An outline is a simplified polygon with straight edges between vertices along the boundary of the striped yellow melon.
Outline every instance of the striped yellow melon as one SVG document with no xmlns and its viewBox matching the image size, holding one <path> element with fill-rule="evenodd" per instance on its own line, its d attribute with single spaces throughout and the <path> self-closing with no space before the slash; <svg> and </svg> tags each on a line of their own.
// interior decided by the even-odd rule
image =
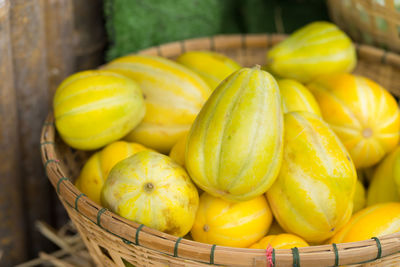
<svg viewBox="0 0 400 267">
<path fill-rule="evenodd" d="M 353 163 L 344 146 L 325 122 L 317 115 L 306 112 L 293 112 L 285 114 L 285 136 L 284 140 L 285 146 L 282 165 L 278 178 L 267 192 L 267 196 L 274 215 L 279 223 L 287 232 L 295 234 L 311 242 L 320 242 L 329 238 L 350 219 L 353 206 L 353 197 L 357 176 Z"/>
<path fill-rule="evenodd" d="M 208 51 L 189 51 L 179 56 L 176 61 L 181 64 L 189 68 L 194 71 L 202 77 L 207 83 L 211 89 L 215 89 L 223 80 L 235 71 L 241 68 L 239 64 L 225 55 L 219 53 Z"/>
<path fill-rule="evenodd" d="M 367 200 L 367 205 L 370 206 L 378 203 L 391 202 L 400 202 L 400 185 L 400 165 L 400 145 L 396 149 L 385 157 L 382 162 L 380 162 L 375 171 L 368 189 Z"/>
<path fill-rule="evenodd" d="M 302 238 L 295 235 L 286 233 L 281 233 L 283 234 L 273 235 L 268 235 L 256 243 L 250 246 L 249 248 L 258 249 L 266 249 L 270 247 L 277 249 L 290 249 L 296 247 L 306 247 L 310 245 L 303 239 Z"/>
<path fill-rule="evenodd" d="M 329 123 L 331 127 L 339 137 L 349 152 L 357 168 L 369 167 L 377 163 L 383 158 L 385 154 L 393 150 L 399 141 L 399 133 L 400 123 L 399 108 L 393 96 L 383 88 L 371 80 L 361 76 L 344 74 L 331 75 L 319 78 L 308 85 L 314 95 L 319 103 L 324 120 Z"/>
<path fill-rule="evenodd" d="M 184 236 L 189 232 L 194 222 L 199 202 L 199 198 L 197 190 L 184 169 L 167 156 L 153 151 L 145 150 L 119 162 L 112 168 L 108 178 L 103 187 L 101 194 L 101 203 L 107 208 L 123 217 L 167 233 L 178 236 Z"/>
<path fill-rule="evenodd" d="M 202 189 L 212 195 L 221 197 L 228 200 L 237 201 L 244 201 L 263 194 L 272 184 L 276 178 L 281 164 L 283 145 L 283 121 L 279 89 L 275 80 L 270 74 L 256 67 L 251 69 L 245 68 L 235 72 L 217 87 L 200 112 L 189 133 L 186 150 L 185 165 L 193 181 Z"/>
<path fill-rule="evenodd" d="M 138 85 L 133 81 L 121 75 L 106 71 L 97 70 L 78 72 L 65 79 L 57 89 L 53 101 L 53 105 L 56 127 L 63 140 L 70 146 L 78 149 L 87 150 L 97 149 L 121 138 L 130 132 L 134 127 L 140 123 L 144 116 L 145 112 L 145 107 L 142 94 Z"/>
<path fill-rule="evenodd" d="M 378 237 L 383 235 L 392 234 L 400 231 L 400 202 L 390 202 L 386 203 L 380 203 L 366 208 L 353 215 L 350 221 L 333 236 L 330 243 L 339 243 L 360 241 L 368 239 L 372 237 Z"/>
<path fill-rule="evenodd" d="M 356 64 L 356 57 L 355 48 L 349 37 L 334 24 L 327 22 L 313 22 L 301 28 L 267 52 L 267 68 L 280 77 L 296 79 L 301 82 L 308 82 L 317 77 L 322 75 L 352 71 Z"/>
<path fill-rule="evenodd" d="M 282 100 L 282 104 L 284 113 L 295 111 L 307 111 L 315 114 L 321 116 L 320 108 L 317 102 L 311 92 L 303 85 L 295 80 L 291 79 L 283 79 L 277 81 L 278 83 Z"/>
<path fill-rule="evenodd" d="M 111 62 L 104 67 L 105 69 L 125 75 L 136 81 L 141 87 L 145 97 L 147 111 L 142 123 L 131 132 L 125 139 L 140 143 L 164 153 L 167 153 L 178 140 L 189 130 L 191 125 L 199 111 L 211 92 L 209 87 L 198 75 L 187 68 L 173 61 L 160 57 L 140 55 L 132 55 L 119 58 Z"/>
<path fill-rule="evenodd" d="M 262 195 L 247 201 L 236 203 L 228 201 L 203 193 L 200 198 L 200 202 L 196 217 L 191 233 L 194 240 L 200 242 L 224 246 L 241 247 L 247 247 L 263 237 L 267 232 L 270 226 L 272 219 L 272 214 L 264 196 Z"/>
<path fill-rule="evenodd" d="M 169 155 L 172 159 L 180 165 L 183 166 L 185 166 L 185 155 L 187 139 L 187 134 L 185 134 L 172 148 Z"/>
<path fill-rule="evenodd" d="M 79 176 L 75 182 L 75 184 L 80 191 L 85 194 L 96 203 L 100 204 L 100 193 L 103 185 L 111 169 L 120 161 L 136 153 L 148 149 L 140 144 L 122 141 L 118 141 L 108 145 L 100 151 L 92 155 L 84 165 Z"/>
</svg>

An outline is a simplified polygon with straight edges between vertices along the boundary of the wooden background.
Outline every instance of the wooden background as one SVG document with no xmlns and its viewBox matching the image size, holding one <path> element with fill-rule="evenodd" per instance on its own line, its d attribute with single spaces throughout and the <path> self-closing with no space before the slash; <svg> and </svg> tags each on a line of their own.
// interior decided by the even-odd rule
<svg viewBox="0 0 400 267">
<path fill-rule="evenodd" d="M 56 227 L 64 223 L 67 217 L 45 175 L 40 156 L 39 143 L 41 126 L 51 106 L 52 97 L 59 83 L 67 76 L 76 71 L 95 67 L 103 62 L 106 42 L 102 7 L 103 3 L 99 0 L 0 0 L 0 266 L 12 266 L 36 255 L 41 250 L 51 249 L 50 244 L 35 230 L 35 221 L 42 220 Z"/>
</svg>

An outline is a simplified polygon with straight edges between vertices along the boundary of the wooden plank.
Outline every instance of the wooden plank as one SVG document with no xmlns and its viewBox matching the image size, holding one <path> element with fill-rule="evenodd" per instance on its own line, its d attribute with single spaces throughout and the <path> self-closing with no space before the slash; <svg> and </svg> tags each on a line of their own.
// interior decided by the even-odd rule
<svg viewBox="0 0 400 267">
<path fill-rule="evenodd" d="M 10 39 L 9 10 L 9 0 L 0 0 L 0 102 L 0 200 L 0 246 L 2 253 L 0 261 L 0 266 L 13 266 L 17 263 L 26 259 L 25 247 L 24 215 L 22 211 L 22 196 L 21 183 L 19 173 L 20 164 L 18 158 L 19 145 L 18 144 L 18 126 L 16 102 L 16 98 L 14 86 L 11 44 Z"/>
<path fill-rule="evenodd" d="M 104 63 L 104 51 L 106 43 L 106 39 L 103 16 L 103 0 L 74 0 L 74 18 L 75 32 L 74 36 L 76 63 L 76 70 L 82 70 L 95 68 Z"/>
<path fill-rule="evenodd" d="M 45 14 L 46 42 L 47 64 L 48 73 L 49 95 L 50 102 L 58 86 L 65 78 L 73 73 L 75 68 L 74 41 L 74 16 L 73 1 L 69 0 L 45 0 Z M 53 191 L 51 199 L 53 205 L 52 209 L 54 216 L 53 220 L 56 228 L 65 224 L 68 219 L 68 216 L 63 206 L 59 201 L 57 196 Z"/>
<path fill-rule="evenodd" d="M 45 3 L 46 50 L 47 55 L 48 75 L 50 94 L 51 98 L 53 96 L 55 91 L 58 86 L 65 78 L 73 73 L 75 64 L 73 36 L 74 30 L 73 1 L 69 0 L 46 0 Z"/>
<path fill-rule="evenodd" d="M 12 0 L 10 18 L 14 73 L 14 82 L 17 94 L 18 104 L 19 136 L 21 160 L 18 166 L 23 178 L 24 194 L 25 198 L 24 205 L 28 228 L 27 243 L 30 249 L 30 256 L 36 255 L 41 250 L 48 250 L 51 244 L 34 229 L 34 222 L 39 219 L 50 222 L 51 202 L 50 196 L 52 189 L 46 178 L 40 158 L 39 145 L 41 127 L 49 108 L 48 78 L 47 74 L 45 24 L 44 19 L 44 0 Z"/>
</svg>

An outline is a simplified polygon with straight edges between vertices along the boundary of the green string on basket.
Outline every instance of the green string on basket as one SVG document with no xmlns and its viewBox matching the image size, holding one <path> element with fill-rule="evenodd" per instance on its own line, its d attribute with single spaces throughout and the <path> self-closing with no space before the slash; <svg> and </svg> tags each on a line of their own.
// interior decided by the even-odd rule
<svg viewBox="0 0 400 267">
<path fill-rule="evenodd" d="M 46 141 L 44 142 L 43 142 L 39 145 L 43 146 L 49 144 L 53 145 L 56 143 L 52 141 Z"/>
<path fill-rule="evenodd" d="M 176 240 L 174 248 L 174 257 L 178 257 L 178 246 L 180 242 L 182 239 L 182 237 L 180 237 Z"/>
<path fill-rule="evenodd" d="M 380 259 L 382 256 L 382 247 L 380 241 L 377 237 L 373 237 L 370 239 L 374 239 L 376 242 L 378 250 L 377 256 L 375 260 Z"/>
<path fill-rule="evenodd" d="M 103 208 L 99 210 L 97 214 L 97 225 L 101 227 L 102 228 L 103 228 L 100 223 L 101 221 L 100 219 L 102 214 L 106 211 L 108 210 L 105 208 Z"/>
<path fill-rule="evenodd" d="M 139 246 L 140 245 L 139 242 L 139 233 L 142 229 L 144 225 L 142 224 L 137 228 L 135 236 L 135 244 Z"/>
<path fill-rule="evenodd" d="M 332 243 L 333 251 L 334 249 L 335 259 L 335 265 L 333 266 L 339 266 L 339 255 L 337 247 L 338 246 L 334 243 Z"/>
<path fill-rule="evenodd" d="M 210 259 L 210 264 L 214 264 L 214 255 L 216 246 L 214 243 L 211 248 Z"/>
<path fill-rule="evenodd" d="M 78 203 L 79 199 L 83 196 L 87 196 L 83 193 L 82 193 L 76 197 L 75 202 L 75 207 L 74 205 L 75 210 L 79 212 L 78 207 Z"/>
<path fill-rule="evenodd" d="M 290 250 L 292 250 L 293 260 L 293 267 L 300 267 L 300 257 L 299 252 L 297 247 L 295 247 Z"/>
<path fill-rule="evenodd" d="M 275 266 L 275 250 L 273 247 L 272 254 L 272 263 L 273 263 L 272 267 Z"/>
<path fill-rule="evenodd" d="M 58 180 L 56 188 L 57 195 L 58 194 L 59 196 L 60 192 L 60 184 L 64 181 L 68 180 L 70 179 L 66 177 L 62 177 Z"/>
<path fill-rule="evenodd" d="M 47 167 L 48 164 L 53 163 L 57 163 L 57 164 L 61 161 L 54 159 L 51 159 L 47 160 L 44 164 L 44 168 L 47 176 L 48 176 Z"/>
</svg>

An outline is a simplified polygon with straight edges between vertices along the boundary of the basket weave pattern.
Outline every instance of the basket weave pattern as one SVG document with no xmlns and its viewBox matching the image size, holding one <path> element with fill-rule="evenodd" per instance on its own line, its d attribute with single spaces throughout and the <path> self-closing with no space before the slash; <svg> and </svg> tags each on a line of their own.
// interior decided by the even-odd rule
<svg viewBox="0 0 400 267">
<path fill-rule="evenodd" d="M 378 45 L 396 52 L 400 52 L 400 0 L 328 0 L 328 6 L 332 20 L 341 28 L 345 30 L 354 40 L 372 45 Z"/>
<path fill-rule="evenodd" d="M 73 183 L 86 159 L 90 156 L 89 152 L 76 151 L 63 143 L 55 130 L 52 112 L 51 111 L 42 129 L 41 144 L 42 158 L 46 172 L 60 199 L 81 235 L 91 255 L 97 266 L 125 266 L 122 258 L 136 266 L 208 266 L 213 265 L 236 266 L 270 266 L 265 250 L 224 247 L 201 243 L 169 235 L 125 219 L 107 210 L 93 202 L 78 190 Z M 400 266 L 400 233 L 393 234 L 359 242 L 307 247 L 291 250 L 286 249 L 274 250 L 270 258 L 275 266 L 336 266 L 340 265 L 363 266 Z M 171 43 L 141 51 L 142 54 L 157 55 L 174 59 L 185 51 L 196 50 L 212 50 L 226 54 L 244 66 L 252 66 L 256 64 L 264 64 L 267 49 L 286 37 L 281 35 L 226 35 Z M 371 47 L 360 45 L 357 49 L 359 61 L 355 72 L 368 77 L 379 83 L 398 97 L 400 93 L 400 56 Z"/>
</svg>

